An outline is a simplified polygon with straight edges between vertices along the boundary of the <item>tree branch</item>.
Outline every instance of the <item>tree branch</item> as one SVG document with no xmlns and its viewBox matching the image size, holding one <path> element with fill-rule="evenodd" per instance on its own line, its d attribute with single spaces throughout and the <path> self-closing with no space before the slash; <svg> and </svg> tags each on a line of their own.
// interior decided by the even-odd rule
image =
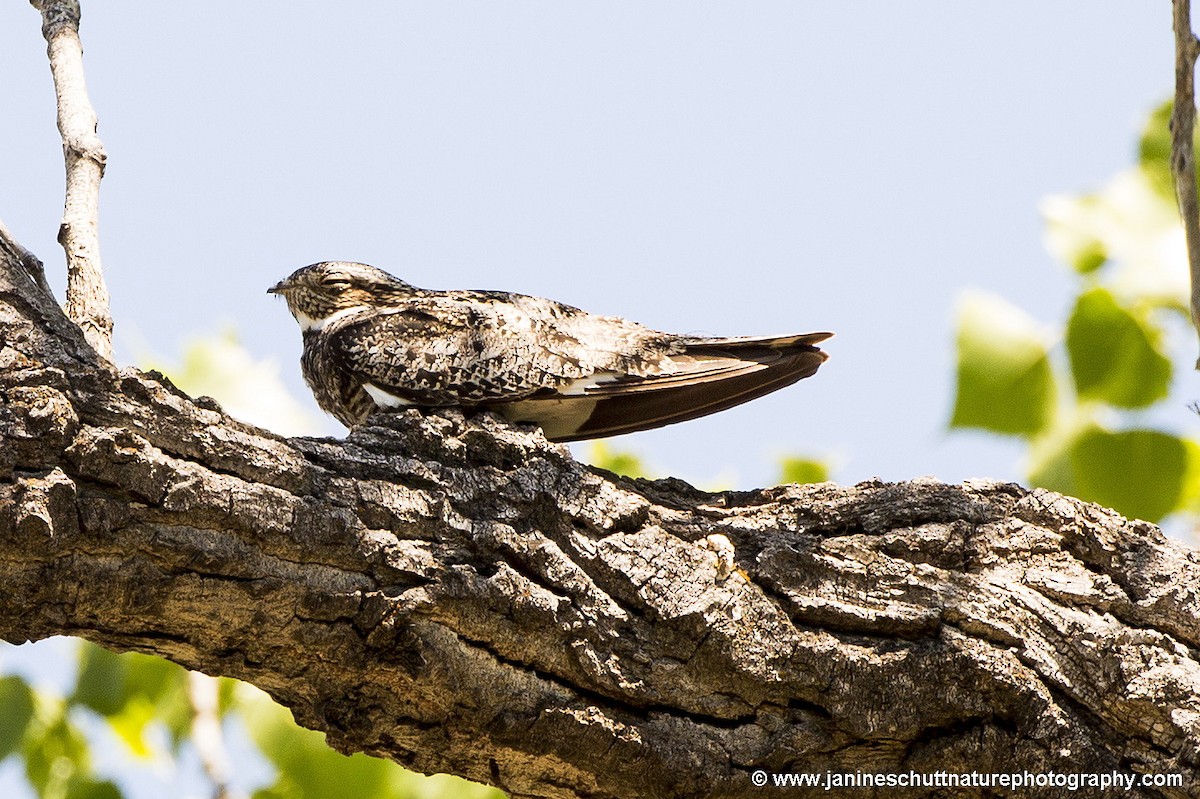
<svg viewBox="0 0 1200 799">
<path fill-rule="evenodd" d="M 1197 196 L 1196 170 L 1194 158 L 1193 135 L 1196 110 L 1194 95 L 1195 64 L 1200 51 L 1200 44 L 1192 30 L 1191 23 L 1190 0 L 1173 0 L 1173 26 L 1175 38 L 1175 92 L 1170 126 L 1172 135 L 1171 166 L 1176 188 L 1176 193 L 1185 232 L 1191 281 L 1191 314 L 1194 327 L 1200 337 L 1200 201 Z M 1196 363 L 1196 369 L 1200 370 L 1200 357 Z"/>
<path fill-rule="evenodd" d="M 240 799 L 243 795 L 230 786 L 231 769 L 219 712 L 218 681 L 210 676 L 191 670 L 187 676 L 188 695 L 193 713 L 191 736 L 199 758 L 202 770 L 212 785 L 214 799 Z"/>
<path fill-rule="evenodd" d="M 15 642 L 77 634 L 113 649 L 153 653 L 206 673 L 246 679 L 269 692 L 341 751 L 365 751 L 425 772 L 448 772 L 500 786 L 517 797 L 759 796 L 750 775 L 766 772 L 1109 771 L 1194 774 L 1200 750 L 1200 557 L 1151 526 L 1048 492 L 985 482 L 787 486 L 751 492 L 703 493 L 677 481 L 626 481 L 575 463 L 564 448 L 488 416 L 385 414 L 345 440 L 279 438 L 190 399 L 161 378 L 100 362 L 69 324 L 7 257 L 0 272 L 0 605 L 0 637 Z M 1129 796 L 1195 796 L 1192 783 L 1178 789 L 1135 788 Z"/>
<path fill-rule="evenodd" d="M 109 308 L 109 298 L 101 266 L 98 233 L 99 193 L 106 157 L 97 129 L 98 122 L 87 92 L 83 68 L 83 50 L 79 33 L 80 11 L 78 0 L 31 0 L 32 5 L 42 13 L 44 35 L 57 97 L 57 123 L 63 142 L 66 171 L 66 199 L 58 238 L 65 250 L 68 273 L 66 308 L 68 316 L 82 328 L 89 344 L 106 360 L 112 360 L 112 321 Z"/>
</svg>

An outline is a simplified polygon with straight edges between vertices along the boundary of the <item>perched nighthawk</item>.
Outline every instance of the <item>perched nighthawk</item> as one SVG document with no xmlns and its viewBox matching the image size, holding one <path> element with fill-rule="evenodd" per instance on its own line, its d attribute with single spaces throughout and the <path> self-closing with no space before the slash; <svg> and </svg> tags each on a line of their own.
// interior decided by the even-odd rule
<svg viewBox="0 0 1200 799">
<path fill-rule="evenodd" d="M 453 407 L 490 409 L 516 422 L 535 423 L 554 441 L 587 439 L 652 428 L 709 414 L 751 400 L 814 374 L 827 355 L 814 345 L 830 336 L 830 332 L 770 337 L 712 338 L 665 334 L 619 318 L 594 315 L 564 304 L 525 295 L 486 291 L 432 291 L 416 288 L 370 265 L 342 262 L 325 262 L 303 267 L 268 291 L 283 296 L 303 332 L 302 372 L 319 405 L 350 428 L 362 424 L 376 409 L 413 406 L 423 408 Z"/>
</svg>

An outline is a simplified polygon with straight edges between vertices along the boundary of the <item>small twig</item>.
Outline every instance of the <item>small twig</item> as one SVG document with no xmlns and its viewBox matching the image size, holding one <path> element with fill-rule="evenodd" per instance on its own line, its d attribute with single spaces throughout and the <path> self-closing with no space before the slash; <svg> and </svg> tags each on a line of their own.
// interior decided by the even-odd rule
<svg viewBox="0 0 1200 799">
<path fill-rule="evenodd" d="M 1184 225 L 1191 279 L 1191 313 L 1194 326 L 1200 336 L 1200 203 L 1198 199 L 1193 144 L 1193 133 L 1196 111 L 1194 93 L 1195 64 L 1200 53 L 1200 43 L 1191 28 L 1190 0 L 1173 0 L 1173 24 L 1176 54 L 1175 91 L 1172 116 L 1170 122 L 1172 137 L 1171 165 L 1181 215 Z M 1195 366 L 1200 371 L 1200 357 Z"/>
<path fill-rule="evenodd" d="M 0 252 L 6 256 L 5 260 L 20 264 L 23 270 L 38 287 L 49 296 L 54 296 L 46 280 L 43 264 L 34 254 L 19 243 L 6 227 L 0 220 Z"/>
<path fill-rule="evenodd" d="M 199 756 L 202 768 L 213 786 L 215 799 L 241 799 L 242 795 L 230 786 L 230 769 L 229 757 L 224 742 L 218 706 L 218 679 L 192 670 L 188 674 L 188 694 L 194 713 L 192 724 L 192 740 Z"/>
<path fill-rule="evenodd" d="M 112 322 L 99 253 L 98 228 L 99 187 L 106 159 L 103 146 L 97 134 L 97 119 L 86 90 L 79 32 L 80 9 L 78 0 L 31 0 L 32 5 L 43 15 L 42 32 L 48 43 L 48 52 L 57 100 L 57 122 L 63 141 L 66 170 L 66 200 L 58 238 L 65 250 L 68 272 L 66 311 L 68 317 L 81 327 L 88 342 L 104 358 L 112 360 Z"/>
</svg>

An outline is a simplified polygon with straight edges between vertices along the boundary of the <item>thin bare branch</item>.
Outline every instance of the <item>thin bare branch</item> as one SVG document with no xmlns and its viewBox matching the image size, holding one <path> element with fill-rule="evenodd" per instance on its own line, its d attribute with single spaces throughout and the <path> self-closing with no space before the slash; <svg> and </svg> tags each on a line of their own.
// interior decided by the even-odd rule
<svg viewBox="0 0 1200 799">
<path fill-rule="evenodd" d="M 65 250 L 68 272 L 66 314 L 83 329 L 86 339 L 102 357 L 112 361 L 112 322 L 100 258 L 98 234 L 99 187 L 107 157 L 97 133 L 97 119 L 87 93 L 82 60 L 82 45 L 79 33 L 80 9 L 78 0 L 31 0 L 32 5 L 41 12 L 57 100 L 57 122 L 63 141 L 66 170 L 66 193 L 64 213 L 58 237 Z"/>
<path fill-rule="evenodd" d="M 41 290 L 52 298 L 53 294 L 46 280 L 43 263 L 36 256 L 17 241 L 0 219 L 0 254 L 6 255 L 5 262 L 18 265 Z"/>
<path fill-rule="evenodd" d="M 1200 45 L 1191 27 L 1190 0 L 1173 0 L 1173 24 L 1176 48 L 1175 92 L 1171 122 L 1172 142 L 1171 167 L 1175 182 L 1178 202 L 1185 231 L 1191 278 L 1191 314 L 1195 328 L 1200 336 L 1200 203 L 1198 199 L 1193 144 L 1193 134 L 1196 111 L 1194 95 L 1194 76 L 1197 57 L 1200 53 Z M 1200 371 L 1200 357 L 1195 366 Z"/>
<path fill-rule="evenodd" d="M 230 761 L 221 724 L 219 709 L 219 684 L 217 679 L 196 671 L 189 671 L 188 676 L 188 694 L 194 713 L 192 724 L 192 739 L 200 759 L 202 769 L 212 784 L 214 799 L 241 799 L 244 795 L 230 785 L 231 771 Z"/>
</svg>

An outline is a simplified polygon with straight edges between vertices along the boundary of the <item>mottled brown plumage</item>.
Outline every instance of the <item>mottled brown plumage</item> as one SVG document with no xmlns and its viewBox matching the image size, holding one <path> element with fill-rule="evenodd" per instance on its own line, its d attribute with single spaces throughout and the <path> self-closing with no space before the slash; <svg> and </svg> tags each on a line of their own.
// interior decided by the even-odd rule
<svg viewBox="0 0 1200 799">
<path fill-rule="evenodd" d="M 828 333 L 756 338 L 698 338 L 658 332 L 620 318 L 594 315 L 564 304 L 525 295 L 484 291 L 430 291 L 416 288 L 376 268 L 358 263 L 324 262 L 302 268 L 268 291 L 284 296 L 304 335 L 302 371 L 320 406 L 351 428 L 363 423 L 372 412 L 389 406 L 489 408 L 515 421 L 539 424 L 551 440 L 568 441 L 647 429 L 715 412 L 768 393 L 814 373 L 827 356 L 814 345 L 832 335 Z"/>
</svg>

